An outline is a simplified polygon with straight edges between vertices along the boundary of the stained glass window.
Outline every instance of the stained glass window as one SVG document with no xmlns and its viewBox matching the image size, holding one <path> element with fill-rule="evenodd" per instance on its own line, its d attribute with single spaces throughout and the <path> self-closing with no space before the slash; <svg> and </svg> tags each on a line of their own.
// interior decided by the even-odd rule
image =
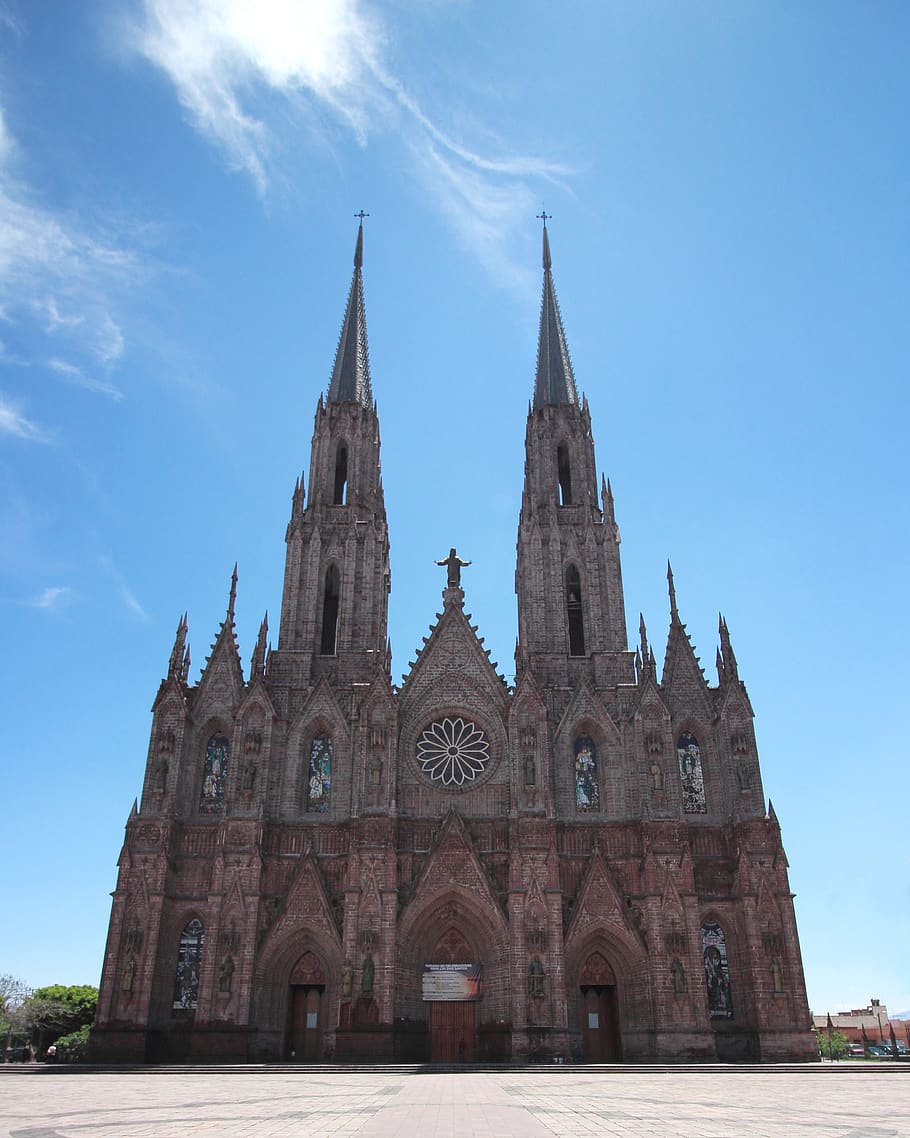
<svg viewBox="0 0 910 1138">
<path fill-rule="evenodd" d="M 599 791 L 597 777 L 596 747 L 592 738 L 588 736 L 579 736 L 574 742 L 574 761 L 576 806 L 577 812 L 590 812 L 599 810 Z"/>
<path fill-rule="evenodd" d="M 224 791 L 229 759 L 230 743 L 226 736 L 218 733 L 210 737 L 206 746 L 203 774 L 203 779 L 199 805 L 200 814 L 218 814 L 224 811 Z"/>
<path fill-rule="evenodd" d="M 204 927 L 198 919 L 194 918 L 186 926 L 181 934 L 176 971 L 173 1004 L 173 1009 L 193 1009 L 197 1006 L 199 979 L 204 939 Z"/>
<path fill-rule="evenodd" d="M 325 812 L 329 809 L 332 778 L 332 742 L 330 736 L 318 735 L 313 738 L 310 748 L 306 804 L 306 812 Z"/>
<path fill-rule="evenodd" d="M 695 736 L 687 731 L 679 736 L 677 749 L 684 813 L 707 813 L 702 763 L 699 744 Z"/>
<path fill-rule="evenodd" d="M 733 1012 L 727 953 L 724 933 L 720 925 L 714 921 L 706 921 L 702 927 L 703 955 L 709 1013 L 711 1018 L 732 1018 Z"/>
</svg>

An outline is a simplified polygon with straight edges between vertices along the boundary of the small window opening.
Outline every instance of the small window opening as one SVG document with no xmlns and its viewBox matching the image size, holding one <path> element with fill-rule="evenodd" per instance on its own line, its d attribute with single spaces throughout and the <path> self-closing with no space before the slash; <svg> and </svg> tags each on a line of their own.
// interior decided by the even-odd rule
<svg viewBox="0 0 910 1138">
<path fill-rule="evenodd" d="M 569 655 L 574 656 L 585 656 L 585 647 L 581 587 L 578 571 L 573 565 L 566 570 L 566 595 L 569 641 Z"/>
<path fill-rule="evenodd" d="M 336 651 L 337 630 L 339 610 L 340 586 L 340 579 L 337 567 L 333 565 L 326 571 L 324 594 L 322 627 L 320 652 L 324 655 L 334 655 Z"/>
<path fill-rule="evenodd" d="M 559 504 L 564 506 L 572 504 L 571 475 L 567 444 L 562 443 L 557 447 L 557 464 L 559 495 Z"/>
<path fill-rule="evenodd" d="M 342 505 L 346 504 L 348 473 L 348 457 L 347 446 L 339 445 L 336 457 L 333 498 L 333 505 Z"/>
</svg>

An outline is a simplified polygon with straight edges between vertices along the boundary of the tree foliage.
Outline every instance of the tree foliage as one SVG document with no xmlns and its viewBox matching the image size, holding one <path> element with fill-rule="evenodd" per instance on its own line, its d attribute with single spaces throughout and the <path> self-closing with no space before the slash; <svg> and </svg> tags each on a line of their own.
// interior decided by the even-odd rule
<svg viewBox="0 0 910 1138">
<path fill-rule="evenodd" d="M 824 1058 L 831 1059 L 840 1059 L 846 1055 L 848 1042 L 847 1038 L 842 1032 L 835 1030 L 829 1033 L 826 1029 L 817 1029 L 816 1034 L 819 1051 Z"/>
</svg>

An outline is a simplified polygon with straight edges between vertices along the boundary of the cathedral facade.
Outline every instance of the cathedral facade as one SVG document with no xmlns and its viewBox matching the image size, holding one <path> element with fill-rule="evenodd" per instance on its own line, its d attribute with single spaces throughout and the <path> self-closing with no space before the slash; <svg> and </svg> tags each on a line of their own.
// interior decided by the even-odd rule
<svg viewBox="0 0 910 1138">
<path fill-rule="evenodd" d="M 443 559 L 442 609 L 401 686 L 392 685 L 387 631 L 389 540 L 380 468 L 379 424 L 371 387 L 362 278 L 362 230 L 331 383 L 317 406 L 308 481 L 294 489 L 277 648 L 270 647 L 264 621 L 245 677 L 234 632 L 236 569 L 223 623 L 197 683 L 191 683 L 184 617 L 156 700 L 142 794 L 128 821 L 113 902 L 93 1044 L 95 1057 L 139 1061 L 194 1059 L 277 1060 L 534 1061 L 808 1060 L 816 1057 L 786 864 L 777 818 L 764 796 L 749 702 L 724 620 L 720 622 L 716 686 L 707 683 L 679 615 L 671 573 L 669 636 L 660 670 L 642 621 L 634 649 L 627 640 L 618 533 L 610 485 L 597 477 L 589 406 L 578 395 L 553 283 L 546 227 L 537 369 L 527 423 L 525 477 L 517 540 L 518 637 L 513 687 L 496 670 L 466 612 L 457 551 Z"/>
</svg>

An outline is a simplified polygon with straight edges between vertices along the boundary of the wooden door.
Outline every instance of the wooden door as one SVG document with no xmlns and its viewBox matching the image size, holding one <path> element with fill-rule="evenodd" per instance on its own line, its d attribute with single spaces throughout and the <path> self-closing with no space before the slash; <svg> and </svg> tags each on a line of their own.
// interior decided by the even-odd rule
<svg viewBox="0 0 910 1138">
<path fill-rule="evenodd" d="M 615 986 L 590 986 L 582 988 L 581 1007 L 583 1043 L 585 1059 L 590 1062 L 619 1062 L 621 1057 L 619 1029 Z"/>
<path fill-rule="evenodd" d="M 431 1061 L 448 1063 L 467 1062 L 473 1061 L 475 1054 L 475 1004 L 469 1001 L 431 1001 L 430 1005 L 431 1013 Z"/>
<path fill-rule="evenodd" d="M 321 1057 L 322 1014 L 323 993 L 325 989 L 321 986 L 294 986 L 291 990 L 291 1006 L 288 1057 L 294 1061 L 315 1061 Z"/>
</svg>

